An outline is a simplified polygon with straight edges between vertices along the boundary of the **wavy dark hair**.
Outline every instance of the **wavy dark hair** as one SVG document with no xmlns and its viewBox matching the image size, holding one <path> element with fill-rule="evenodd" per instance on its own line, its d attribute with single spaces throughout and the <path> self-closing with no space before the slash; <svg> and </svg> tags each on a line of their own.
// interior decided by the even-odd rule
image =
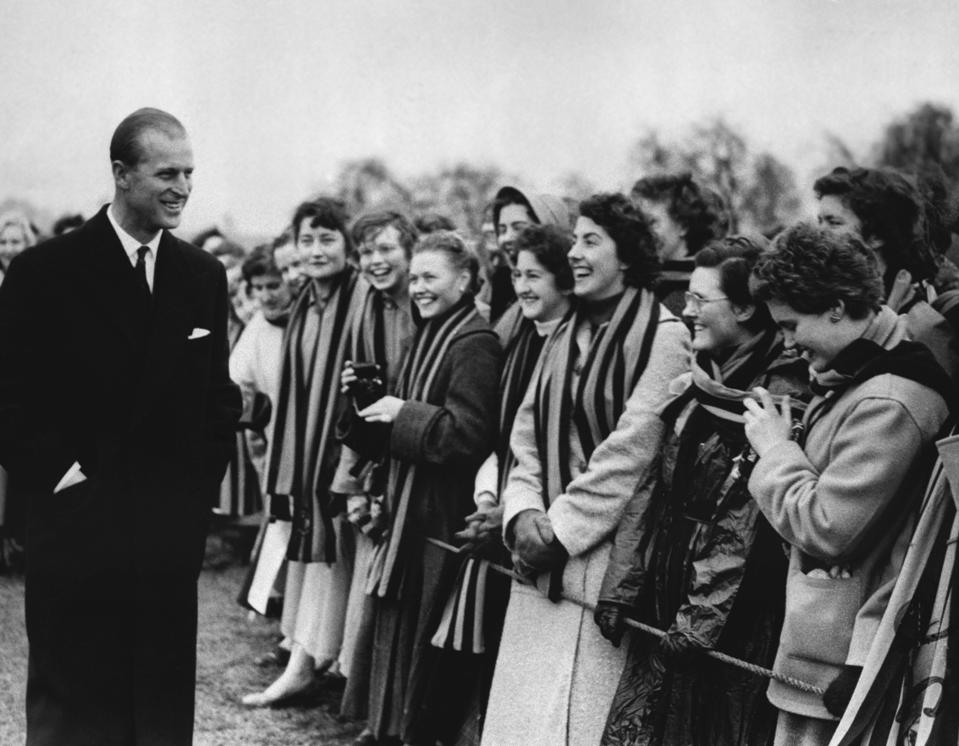
<svg viewBox="0 0 959 746">
<path fill-rule="evenodd" d="M 800 313 L 823 314 L 842 300 L 849 317 L 860 320 L 880 308 L 883 296 L 883 287 L 875 254 L 861 241 L 852 235 L 837 235 L 808 223 L 799 223 L 787 229 L 777 237 L 771 250 L 763 254 L 753 269 L 749 284 L 753 297 L 763 302 L 772 301 L 783 303 Z"/>
<path fill-rule="evenodd" d="M 633 186 L 630 196 L 634 199 L 642 199 L 658 203 L 665 203 L 667 214 L 684 230 L 684 238 L 689 254 L 696 255 L 709 241 L 724 237 L 728 232 L 730 223 L 728 210 L 720 194 L 697 182 L 689 171 L 680 173 L 652 176 L 639 179 Z"/>
<path fill-rule="evenodd" d="M 695 267 L 718 269 L 720 289 L 732 304 L 741 307 L 753 306 L 755 310 L 751 317 L 741 324 L 749 330 L 755 333 L 771 328 L 775 325 L 764 303 L 756 299 L 750 290 L 749 282 L 752 271 L 763 253 L 770 246 L 763 237 L 739 234 L 725 237 L 711 242 L 695 255 Z"/>
<path fill-rule="evenodd" d="M 517 237 L 515 244 L 517 258 L 520 252 L 529 251 L 544 268 L 554 276 L 557 288 L 561 290 L 571 290 L 574 283 L 571 269 L 567 257 L 571 244 L 570 232 L 551 224 L 534 224 L 526 227 Z"/>
<path fill-rule="evenodd" d="M 938 266 L 924 234 L 924 200 L 918 189 L 903 174 L 891 169 L 839 168 L 816 180 L 813 187 L 817 197 L 834 196 L 860 220 L 862 237 L 867 243 L 874 240 L 879 242 L 878 249 L 887 267 L 885 280 L 888 285 L 899 270 L 904 269 L 910 272 L 915 281 L 927 279 L 935 275 Z"/>
<path fill-rule="evenodd" d="M 412 255 L 428 252 L 440 252 L 446 256 L 455 271 L 467 271 L 470 277 L 470 281 L 467 291 L 472 294 L 478 293 L 480 287 L 479 272 L 479 261 L 477 255 L 456 232 L 451 231 L 439 230 L 421 237 L 414 247 Z"/>
<path fill-rule="evenodd" d="M 351 237 L 354 245 L 358 248 L 367 241 L 374 240 L 379 233 L 391 226 L 395 228 L 399 235 L 399 242 L 408 257 L 410 256 L 419 234 L 416 228 L 407 216 L 396 210 L 383 209 L 364 213 L 355 220 L 351 229 Z"/>
<path fill-rule="evenodd" d="M 309 226 L 313 228 L 322 227 L 329 230 L 338 231 L 343 235 L 346 244 L 347 254 L 352 257 L 355 252 L 351 234 L 348 228 L 349 217 L 344 202 L 338 199 L 329 197 L 320 197 L 313 200 L 302 203 L 296 208 L 292 220 L 291 226 L 293 233 L 294 242 L 298 241 L 300 231 L 303 221 L 309 219 Z"/>
<path fill-rule="evenodd" d="M 648 218 L 622 193 L 599 193 L 591 196 L 579 204 L 579 215 L 589 219 L 604 229 L 615 243 L 617 256 L 626 266 L 624 281 L 626 285 L 652 289 L 658 278 L 660 266 L 657 254 L 657 242 Z"/>
</svg>

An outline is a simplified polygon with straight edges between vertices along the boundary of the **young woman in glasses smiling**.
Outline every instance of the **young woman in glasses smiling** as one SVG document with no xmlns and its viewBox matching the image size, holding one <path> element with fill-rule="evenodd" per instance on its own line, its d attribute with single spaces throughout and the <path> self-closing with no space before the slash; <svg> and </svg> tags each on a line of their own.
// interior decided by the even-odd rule
<svg viewBox="0 0 959 746">
<path fill-rule="evenodd" d="M 663 416 L 667 429 L 657 487 L 650 501 L 634 498 L 618 531 L 595 617 L 604 635 L 618 647 L 628 615 L 667 631 L 660 642 L 646 635 L 633 635 L 627 665 L 611 709 L 603 744 L 696 744 L 717 746 L 767 744 L 775 723 L 775 710 L 766 702 L 764 680 L 693 653 L 698 649 L 713 648 L 767 667 L 775 654 L 782 614 L 785 561 L 779 542 L 747 491 L 749 449 L 744 430 L 744 402 L 756 384 L 799 400 L 805 395 L 806 365 L 797 355 L 785 356 L 782 339 L 766 308 L 749 294 L 749 275 L 763 247 L 759 241 L 740 236 L 716 240 L 697 253 L 683 313 L 694 329 L 692 368 L 672 385 L 677 398 L 666 407 Z"/>
</svg>

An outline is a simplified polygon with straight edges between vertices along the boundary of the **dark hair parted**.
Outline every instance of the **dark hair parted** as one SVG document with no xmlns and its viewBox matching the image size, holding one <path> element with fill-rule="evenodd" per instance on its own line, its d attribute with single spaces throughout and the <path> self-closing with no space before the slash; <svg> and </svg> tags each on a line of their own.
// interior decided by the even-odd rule
<svg viewBox="0 0 959 746">
<path fill-rule="evenodd" d="M 479 260 L 475 253 L 456 232 L 440 230 L 427 234 L 419 239 L 413 249 L 413 255 L 429 252 L 436 252 L 444 254 L 452 267 L 457 272 L 464 271 L 468 272 L 470 279 L 467 291 L 472 294 L 478 293 L 480 287 L 479 274 Z"/>
<path fill-rule="evenodd" d="M 901 269 L 907 269 L 916 281 L 929 278 L 935 275 L 937 267 L 933 254 L 926 245 L 923 227 L 923 200 L 918 189 L 903 175 L 891 169 L 839 168 L 815 181 L 814 188 L 817 197 L 834 196 L 860 220 L 862 239 L 867 243 L 878 241 L 878 249 L 887 267 L 887 277 L 893 277 Z"/>
<path fill-rule="evenodd" d="M 837 235 L 807 223 L 800 223 L 787 229 L 775 239 L 772 250 L 763 253 L 754 267 L 750 281 L 750 289 L 757 300 L 783 303 L 799 313 L 821 314 L 833 308 L 842 300 L 849 317 L 860 320 L 880 307 L 884 295 L 876 256 L 856 237 L 849 235 Z"/>
<path fill-rule="evenodd" d="M 268 243 L 257 247 L 253 250 L 248 258 L 243 262 L 241 270 L 243 279 L 247 284 L 254 278 L 264 276 L 273 275 L 282 278 L 282 272 L 277 266 L 273 257 L 272 248 Z"/>
<path fill-rule="evenodd" d="M 686 248 L 690 255 L 694 255 L 710 241 L 727 235 L 730 225 L 728 210 L 721 196 L 716 192 L 698 183 L 688 171 L 683 173 L 652 176 L 639 179 L 632 188 L 631 198 L 666 204 L 667 214 L 683 229 Z"/>
<path fill-rule="evenodd" d="M 514 248 L 517 257 L 523 251 L 530 252 L 543 267 L 554 276 L 556 285 L 559 290 L 571 290 L 574 284 L 571 268 L 567 257 L 571 244 L 571 237 L 569 231 L 550 224 L 536 224 L 525 227 L 517 236 Z"/>
<path fill-rule="evenodd" d="M 449 217 L 443 214 L 436 212 L 426 212 L 415 217 L 414 224 L 417 230 L 421 234 L 426 234 L 441 230 L 456 231 L 456 226 L 453 220 Z"/>
<path fill-rule="evenodd" d="M 752 271 L 763 252 L 768 249 L 768 242 L 760 236 L 752 236 L 737 234 L 712 241 L 695 255 L 695 266 L 718 270 L 720 289 L 733 305 L 743 308 L 751 306 L 755 309 L 751 317 L 741 324 L 754 333 L 775 326 L 764 303 L 755 299 L 750 291 L 749 282 Z"/>
<path fill-rule="evenodd" d="M 329 197 L 320 197 L 313 200 L 302 203 L 295 210 L 291 225 L 293 233 L 294 241 L 298 241 L 302 225 L 305 220 L 309 220 L 308 224 L 310 228 L 322 227 L 342 234 L 346 243 L 348 254 L 353 255 L 353 244 L 348 226 L 349 218 L 345 205 L 341 200 Z"/>
<path fill-rule="evenodd" d="M 591 196 L 579 204 L 579 215 L 592 221 L 604 229 L 614 241 L 618 258 L 626 267 L 624 274 L 624 284 L 635 287 L 652 288 L 658 276 L 660 266 L 656 250 L 657 242 L 647 217 L 622 193 L 599 193 Z"/>
<path fill-rule="evenodd" d="M 129 115 L 118 125 L 113 134 L 110 145 L 110 162 L 119 161 L 128 166 L 136 166 L 142 158 L 143 152 L 141 141 L 142 134 L 149 130 L 159 131 L 172 138 L 186 136 L 186 130 L 179 120 L 167 112 L 154 108 L 142 108 Z"/>
<path fill-rule="evenodd" d="M 358 217 L 353 224 L 351 231 L 351 237 L 354 245 L 358 248 L 364 244 L 375 239 L 377 235 L 388 227 L 394 227 L 399 235 L 399 241 L 408 258 L 418 237 L 418 231 L 406 215 L 394 210 L 378 210 L 365 213 Z"/>
</svg>

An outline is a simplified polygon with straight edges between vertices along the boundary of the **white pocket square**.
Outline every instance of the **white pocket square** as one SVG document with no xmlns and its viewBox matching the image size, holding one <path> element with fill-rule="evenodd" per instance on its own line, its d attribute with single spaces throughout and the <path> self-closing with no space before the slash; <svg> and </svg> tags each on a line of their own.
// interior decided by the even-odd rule
<svg viewBox="0 0 959 746">
<path fill-rule="evenodd" d="M 82 471 L 79 463 L 75 462 L 63 476 L 54 489 L 54 495 L 67 488 L 85 481 L 87 478 Z"/>
<path fill-rule="evenodd" d="M 193 329 L 188 337 L 188 340 L 193 340 L 202 338 L 208 336 L 211 332 L 207 329 L 198 327 Z"/>
</svg>

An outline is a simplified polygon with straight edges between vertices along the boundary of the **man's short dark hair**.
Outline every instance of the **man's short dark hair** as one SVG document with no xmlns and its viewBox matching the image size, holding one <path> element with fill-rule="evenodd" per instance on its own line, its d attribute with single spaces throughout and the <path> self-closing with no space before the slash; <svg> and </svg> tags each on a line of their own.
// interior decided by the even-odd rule
<svg viewBox="0 0 959 746">
<path fill-rule="evenodd" d="M 184 137 L 187 131 L 178 119 L 165 111 L 153 108 L 142 108 L 129 115 L 117 126 L 110 143 L 110 162 L 120 161 L 128 166 L 136 166 L 144 156 L 140 140 L 143 133 L 149 130 L 160 131 L 170 137 Z"/>
</svg>

